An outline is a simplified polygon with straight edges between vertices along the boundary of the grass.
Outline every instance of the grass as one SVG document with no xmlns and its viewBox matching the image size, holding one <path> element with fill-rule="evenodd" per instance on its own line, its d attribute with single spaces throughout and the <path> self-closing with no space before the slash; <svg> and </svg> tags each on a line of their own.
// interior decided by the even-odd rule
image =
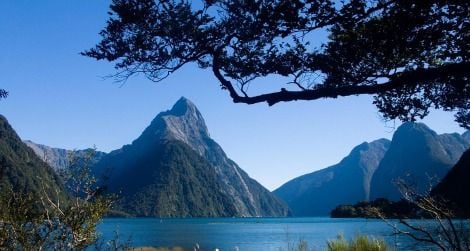
<svg viewBox="0 0 470 251">
<path fill-rule="evenodd" d="M 387 251 L 393 249 L 388 248 L 385 241 L 367 237 L 368 236 L 358 236 L 354 239 L 350 241 L 345 240 L 343 236 L 338 236 L 337 239 L 328 241 L 327 244 L 327 250 L 330 251 Z"/>
<path fill-rule="evenodd" d="M 390 251 L 395 250 L 388 247 L 384 240 L 377 239 L 362 235 L 357 236 L 351 240 L 347 240 L 340 234 L 336 239 L 327 241 L 327 251 Z M 184 251 L 184 249 L 180 247 L 174 247 L 170 248 L 162 247 L 154 248 L 156 247 L 138 247 L 131 250 L 140 251 Z M 297 244 L 293 245 L 288 245 L 287 251 L 306 251 L 310 250 L 305 240 L 300 240 Z"/>
</svg>

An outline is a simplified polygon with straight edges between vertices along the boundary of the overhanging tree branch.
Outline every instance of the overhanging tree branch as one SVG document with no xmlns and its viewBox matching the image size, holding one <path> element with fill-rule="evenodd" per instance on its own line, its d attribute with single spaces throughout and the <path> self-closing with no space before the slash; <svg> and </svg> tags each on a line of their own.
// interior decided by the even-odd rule
<svg viewBox="0 0 470 251">
<path fill-rule="evenodd" d="M 219 68 L 217 56 L 214 56 L 213 65 L 213 72 L 224 88 L 228 90 L 234 102 L 239 103 L 253 104 L 257 103 L 266 102 L 271 106 L 279 102 L 284 102 L 300 100 L 314 100 L 324 98 L 336 98 L 339 96 L 348 96 L 366 94 L 378 94 L 393 90 L 407 86 L 412 87 L 422 83 L 430 82 L 445 78 L 449 76 L 458 77 L 466 77 L 470 76 L 470 63 L 461 63 L 449 64 L 436 68 L 418 69 L 413 71 L 409 71 L 397 74 L 389 81 L 385 83 L 372 85 L 354 85 L 334 87 L 320 87 L 317 89 L 313 89 L 298 91 L 288 91 L 284 90 L 277 92 L 248 97 L 238 95 L 231 82 L 224 77 Z"/>
<path fill-rule="evenodd" d="M 189 63 L 197 63 L 200 68 L 210 68 L 222 87 L 227 90 L 235 103 L 255 104 L 265 102 L 270 105 L 297 100 L 313 100 L 366 94 L 375 96 L 374 103 L 386 119 L 412 120 L 425 117 L 431 108 L 455 112 L 456 121 L 463 127 L 470 128 L 470 30 L 469 1 L 453 0 L 406 1 L 398 0 L 345 0 L 340 4 L 332 0 L 267 0 L 233 1 L 218 0 L 204 1 L 203 9 L 197 9 L 186 0 L 141 0 L 137 1 L 113 0 L 111 6 L 111 15 L 106 28 L 100 33 L 103 39 L 96 47 L 81 54 L 100 60 L 114 61 L 118 71 L 125 77 L 140 72 L 153 81 L 160 81 L 183 65 Z M 284 81 L 286 88 L 275 87 L 263 93 L 254 95 L 247 90 L 247 86 L 257 84 L 259 79 L 268 76 L 277 76 Z M 320 44 L 315 46 L 309 39 L 315 37 L 313 33 L 318 30 L 329 33 Z M 304 72 L 322 76 L 313 85 L 308 78 L 302 78 Z M 294 91 L 290 87 L 293 82 L 299 89 Z"/>
</svg>

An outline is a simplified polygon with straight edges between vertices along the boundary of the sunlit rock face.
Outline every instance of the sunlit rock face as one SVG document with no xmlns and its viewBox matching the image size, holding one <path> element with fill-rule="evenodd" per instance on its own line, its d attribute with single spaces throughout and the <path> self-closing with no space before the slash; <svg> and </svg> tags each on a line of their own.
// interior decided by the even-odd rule
<svg viewBox="0 0 470 251">
<path fill-rule="evenodd" d="M 69 166 L 71 161 L 76 158 L 80 159 L 89 158 L 87 157 L 93 158 L 92 162 L 93 164 L 97 162 L 107 154 L 103 152 L 97 151 L 92 149 L 80 150 L 70 150 L 52 147 L 41 144 L 39 144 L 29 140 L 24 140 L 23 142 L 34 151 L 37 156 L 52 167 L 55 171 L 59 171 L 65 169 Z"/>
</svg>

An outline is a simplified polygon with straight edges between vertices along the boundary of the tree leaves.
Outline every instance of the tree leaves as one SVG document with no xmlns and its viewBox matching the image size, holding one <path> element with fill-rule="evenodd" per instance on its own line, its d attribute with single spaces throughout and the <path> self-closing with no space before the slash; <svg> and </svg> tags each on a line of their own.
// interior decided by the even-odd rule
<svg viewBox="0 0 470 251">
<path fill-rule="evenodd" d="M 153 1 L 114 0 L 111 6 L 111 16 L 105 29 L 101 33 L 103 39 L 96 47 L 82 54 L 101 60 L 113 61 L 118 71 L 116 75 L 119 80 L 125 80 L 134 74 L 143 73 L 152 81 L 160 81 L 187 63 L 196 62 L 202 68 L 211 68 L 224 90 L 228 91 L 234 102 L 250 104 L 264 102 L 272 105 L 282 101 L 307 100 L 365 94 L 374 94 L 379 111 L 388 119 L 412 120 L 426 116 L 430 108 L 438 108 L 448 111 L 456 111 L 456 121 L 463 127 L 470 128 L 468 115 L 470 84 L 470 19 L 469 15 L 470 2 L 461 0 L 444 1 L 440 0 L 413 1 L 401 0 L 351 0 L 338 3 L 332 1 L 308 0 L 297 0 L 205 1 L 203 9 L 197 9 L 187 1 L 165 0 Z M 272 75 L 277 75 L 286 80 L 282 89 L 277 85 L 260 94 L 249 93 L 246 87 L 250 84 L 262 82 L 255 80 Z M 319 39 L 314 36 L 319 32 L 329 32 L 328 38 Z M 421 71 L 436 71 L 432 78 L 422 76 Z M 452 65 L 459 65 L 458 71 L 447 72 L 443 70 Z M 403 79 L 402 75 L 414 75 L 413 82 Z M 312 45 L 312 39 L 322 40 L 321 45 Z M 321 76 L 312 81 L 311 75 Z M 397 96 L 404 92 L 409 95 Z"/>
</svg>

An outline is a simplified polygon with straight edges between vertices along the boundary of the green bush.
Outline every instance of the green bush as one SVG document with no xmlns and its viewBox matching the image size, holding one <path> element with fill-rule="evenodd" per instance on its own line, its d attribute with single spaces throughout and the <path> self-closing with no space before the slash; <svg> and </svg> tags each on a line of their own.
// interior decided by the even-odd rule
<svg viewBox="0 0 470 251">
<path fill-rule="evenodd" d="M 100 188 L 96 184 L 96 180 L 90 173 L 87 160 L 93 156 L 94 151 L 90 151 L 88 158 L 78 161 L 71 155 L 69 166 L 62 176 L 68 189 L 68 198 L 63 199 L 59 190 L 54 194 L 47 193 L 51 190 L 48 183 L 40 179 L 37 182 L 40 189 L 29 191 L 16 190 L 11 187 L 0 187 L 0 250 L 83 250 L 96 242 L 98 238 L 96 227 L 104 216 L 109 210 L 114 200 L 114 196 L 104 195 L 100 192 Z"/>
<path fill-rule="evenodd" d="M 345 240 L 343 236 L 338 236 L 337 239 L 329 241 L 327 242 L 328 251 L 385 251 L 390 250 L 384 241 L 372 238 L 365 236 L 358 236 L 354 239 L 350 241 Z"/>
</svg>

